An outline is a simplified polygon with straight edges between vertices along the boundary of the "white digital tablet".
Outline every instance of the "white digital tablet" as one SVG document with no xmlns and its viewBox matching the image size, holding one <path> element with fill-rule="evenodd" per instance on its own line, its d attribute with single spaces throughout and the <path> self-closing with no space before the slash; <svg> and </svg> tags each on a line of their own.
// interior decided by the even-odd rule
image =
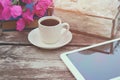
<svg viewBox="0 0 120 80">
<path fill-rule="evenodd" d="M 67 52 L 64 53 L 60 55 L 61 58 L 68 68 L 72 73 L 76 79 L 77 80 L 120 80 L 120 53 L 118 54 L 107 54 L 95 52 L 89 51 L 86 49 L 88 49 L 100 46 L 106 44 L 116 41 L 120 40 L 120 38 L 116 39 L 104 42 L 94 45 L 93 45 L 86 47 L 82 48 Z M 87 50 L 87 52 L 85 51 Z"/>
</svg>

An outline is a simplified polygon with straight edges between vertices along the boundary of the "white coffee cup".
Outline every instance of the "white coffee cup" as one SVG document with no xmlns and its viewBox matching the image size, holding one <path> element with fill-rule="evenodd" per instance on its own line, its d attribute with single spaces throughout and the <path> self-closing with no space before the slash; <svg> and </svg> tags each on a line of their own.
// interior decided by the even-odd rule
<svg viewBox="0 0 120 80">
<path fill-rule="evenodd" d="M 45 43 L 52 43 L 50 44 L 58 42 L 60 39 L 66 35 L 69 29 L 70 28 L 68 23 L 62 23 L 61 19 L 55 16 L 46 16 L 44 17 L 43 17 L 38 20 L 38 24 L 40 32 L 41 40 Z"/>
</svg>

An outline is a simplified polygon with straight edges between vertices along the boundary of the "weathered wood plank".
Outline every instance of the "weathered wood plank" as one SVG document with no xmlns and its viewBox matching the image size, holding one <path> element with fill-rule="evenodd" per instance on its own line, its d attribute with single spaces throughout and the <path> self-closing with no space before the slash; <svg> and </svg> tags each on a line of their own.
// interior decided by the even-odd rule
<svg viewBox="0 0 120 80">
<path fill-rule="evenodd" d="M 28 37 L 29 32 L 4 32 L 2 36 L 0 38 L 0 44 L 8 44 L 6 45 L 11 44 L 17 44 L 15 45 L 19 44 L 18 45 L 22 44 L 27 45 L 31 45 L 29 42 L 27 37 Z M 106 40 L 94 37 L 86 36 L 82 34 L 72 31 L 73 37 L 72 41 L 67 45 L 89 45 L 97 43 L 104 41 Z"/>
<path fill-rule="evenodd" d="M 33 62 L 31 63 L 33 67 L 32 68 L 22 67 L 24 68 L 20 67 L 20 65 L 24 65 L 25 66 L 30 65 L 30 64 L 26 62 L 26 64 L 25 64 L 21 62 L 23 64 L 19 64 L 20 60 L 17 64 L 16 62 L 16 66 L 14 62 L 13 64 L 15 65 L 12 65 L 12 63 L 6 64 L 4 63 L 5 66 L 2 65 L 2 67 L 0 67 L 1 68 L 0 73 L 0 77 L 1 77 L 5 78 L 3 77 L 8 76 L 8 80 L 10 76 L 11 77 L 14 77 L 12 76 L 17 77 L 20 79 L 23 78 L 37 78 L 35 79 L 40 78 L 48 78 L 46 79 L 52 78 L 66 78 L 73 77 L 72 74 L 71 75 L 69 71 L 67 71 L 67 69 L 63 70 L 57 67 L 62 66 L 60 65 L 55 65 L 57 66 L 56 68 L 52 61 L 51 60 L 50 64 L 48 60 L 46 65 L 45 63 L 46 61 L 44 63 L 44 61 L 38 64 L 37 64 L 34 65 L 35 62 Z M 35 67 L 38 65 L 39 65 L 37 68 Z M 43 65 L 42 67 L 41 69 L 41 65 Z M 7 69 L 6 67 L 7 65 Z M 61 80 L 63 79 L 59 79 Z"/>
<path fill-rule="evenodd" d="M 53 50 L 49 50 L 43 49 L 37 47 L 31 46 L 14 46 L 16 45 L 10 46 L 10 49 L 9 46 L 3 45 L 5 46 L 0 46 L 0 59 L 4 59 L 9 58 L 17 60 L 32 60 L 41 59 L 39 60 L 43 59 L 41 60 L 45 59 L 43 60 L 49 60 L 54 59 L 52 60 L 57 59 L 58 60 L 59 59 L 60 61 L 59 55 L 64 52 L 70 51 L 71 50 L 79 48 L 78 47 L 70 46 L 72 47 L 68 46 L 67 46 L 57 49 Z"/>
<path fill-rule="evenodd" d="M 26 31 L 22 32 L 18 32 L 14 31 L 16 32 L 4 32 L 2 36 L 0 38 L 0 45 L 18 45 L 21 46 L 19 45 L 23 46 L 21 45 L 28 46 L 34 46 L 28 41 L 27 37 L 29 32 L 24 32 Z M 86 35 L 86 36 L 82 34 L 78 33 L 74 31 L 72 31 L 73 37 L 72 41 L 70 43 L 63 47 L 64 48 L 68 46 L 73 46 L 71 47 L 76 46 L 79 48 L 82 46 L 92 45 L 98 43 L 105 41 L 106 41 L 106 40 L 94 37 L 91 37 Z M 99 49 L 104 50 L 102 48 Z M 19 46 L 15 47 L 17 48 Z M 27 48 L 26 46 L 25 50 Z M 28 49 L 27 53 L 29 51 Z M 108 47 L 110 47 L 109 45 Z M 60 49 L 62 49 L 61 47 Z M 16 50 L 18 49 L 14 49 Z M 47 51 L 46 49 L 45 51 Z"/>
<path fill-rule="evenodd" d="M 66 77 L 70 78 L 68 77 L 73 77 L 71 73 L 68 71 L 53 71 L 55 70 L 51 71 L 47 70 L 35 69 L 14 69 L 12 70 L 8 70 L 0 71 L 0 75 L 3 76 L 7 76 L 5 75 L 12 76 L 17 76 L 23 78 L 36 78 L 34 77 L 39 78 L 48 78 L 48 79 L 53 77 L 54 78 L 59 78 L 64 77 L 68 78 Z"/>
<path fill-rule="evenodd" d="M 72 50 L 73 48 L 75 49 L 76 47 L 68 47 L 56 50 L 46 50 L 42 49 L 32 46 L 18 46 L 12 45 L 14 46 L 10 46 L 2 45 L 4 46 L 0 46 L 0 52 L 1 50 L 0 57 L 0 80 L 40 80 L 64 80 L 68 79 L 70 80 L 74 80 L 74 79 L 73 75 L 69 72 L 67 68 L 60 59 L 60 54 L 65 51 Z"/>
<path fill-rule="evenodd" d="M 108 19 L 100 18 L 98 17 L 88 16 L 80 14 L 67 11 L 64 11 L 55 9 L 56 11 L 55 10 L 55 15 L 61 18 L 63 22 L 67 22 L 71 25 L 71 29 L 73 30 L 77 30 L 81 32 L 84 32 L 90 34 L 104 37 L 109 38 L 111 37 L 111 30 L 113 25 L 112 20 Z"/>
<path fill-rule="evenodd" d="M 62 64 L 64 63 L 60 60 L 40 60 L 38 59 L 29 61 L 25 60 L 15 60 L 11 59 L 13 60 L 8 59 L 6 60 L 7 59 L 2 60 L 4 59 L 0 60 L 0 71 L 4 70 L 8 71 L 6 70 L 20 69 L 28 69 L 32 70 L 33 69 L 40 69 L 42 71 L 67 71 L 67 69 L 65 65 Z"/>
<path fill-rule="evenodd" d="M 9 46 L 3 45 L 4 46 L 0 46 L 0 76 L 0 80 L 69 80 L 75 80 L 75 79 L 71 73 L 69 71 L 65 65 L 60 59 L 60 57 L 59 57 L 61 53 L 66 51 L 78 48 L 79 47 L 71 47 L 69 46 L 55 50 L 46 50 L 42 49 L 32 46 L 17 46 L 13 45 Z M 120 46 L 115 50 L 116 54 L 120 52 Z"/>
<path fill-rule="evenodd" d="M 118 11 L 118 8 L 120 4 L 119 0 L 108 0 L 104 1 L 100 0 L 93 0 L 91 3 L 91 0 L 65 0 L 67 1 L 61 0 L 54 0 L 56 8 L 58 8 L 71 11 L 77 12 L 85 14 L 93 15 L 105 17 L 111 18 L 115 18 L 116 15 Z"/>
<path fill-rule="evenodd" d="M 9 58 L 7 59 L 20 60 L 25 60 L 30 61 L 28 60 L 33 60 L 33 61 L 38 59 L 39 60 L 60 60 L 60 57 L 59 57 L 61 53 L 62 53 L 72 50 L 80 48 L 80 46 L 65 46 L 61 48 L 53 50 L 49 50 L 43 49 L 33 46 L 16 46 L 14 45 L 10 48 L 6 50 L 3 50 L 7 48 L 7 47 L 5 44 L 4 46 L 0 46 L 0 51 L 1 51 L 0 55 L 0 59 L 5 59 Z M 107 46 L 98 47 L 97 49 L 101 50 L 105 50 L 105 52 L 107 48 L 108 49 L 110 48 L 106 45 Z"/>
<path fill-rule="evenodd" d="M 53 56 L 57 53 L 51 53 L 54 52 L 58 52 L 56 51 L 49 51 L 49 53 L 45 50 L 44 49 L 42 54 L 41 51 L 41 49 L 39 49 L 39 53 L 33 54 L 35 53 L 29 53 L 33 55 L 30 55 L 28 54 L 29 52 L 24 51 L 24 46 L 15 47 L 13 47 L 13 54 L 10 54 L 12 50 L 11 51 L 12 46 L 7 46 L 9 47 L 4 46 L 0 47 L 1 50 L 0 50 L 4 55 L 8 55 L 8 54 L 14 56 L 14 54 L 19 54 L 19 57 L 25 57 L 20 55 L 22 54 L 25 55 L 29 55 L 27 56 L 23 59 L 24 58 L 12 58 L 8 56 L 9 57 L 4 58 L 0 58 L 0 79 L 3 80 L 40 80 L 38 79 L 43 80 L 69 80 L 67 79 L 71 80 L 75 80 L 71 73 L 69 72 L 67 68 L 60 59 L 59 57 L 60 53 L 59 53 L 55 56 Z M 120 44 L 118 48 L 117 46 L 117 49 L 116 49 L 114 54 L 116 54 L 120 53 Z M 36 52 L 36 50 L 32 50 L 36 48 L 30 47 L 25 46 L 25 47 L 29 48 L 33 48 L 31 51 Z M 41 54 L 45 56 L 39 56 L 36 54 Z M 50 59 L 47 55 L 47 57 L 46 56 L 46 54 L 50 56 L 52 57 Z M 41 58 L 44 57 L 45 57 L 47 58 Z M 20 50 L 20 51 L 17 50 L 21 49 Z M 9 52 L 6 52 L 7 50 Z M 61 49 L 60 50 L 62 53 Z M 30 58 L 32 57 L 33 59 Z M 3 49 L 1 48 L 5 48 Z M 73 49 L 72 47 L 71 49 Z M 6 54 L 4 53 L 8 53 Z M 34 56 L 35 55 L 37 56 Z M 54 58 L 55 57 L 57 58 Z M 26 58 L 28 59 L 25 59 Z"/>
<path fill-rule="evenodd" d="M 0 45 L 20 45 L 18 46 L 22 45 L 21 46 L 23 45 L 26 46 L 24 45 L 29 46 L 34 46 L 28 41 L 27 37 L 29 32 L 24 32 L 26 31 L 22 32 L 18 32 L 14 31 L 16 32 L 4 32 L 2 36 L 0 38 Z M 91 37 L 86 35 L 86 36 L 82 34 L 80 34 L 76 32 L 72 31 L 73 37 L 72 41 L 70 43 L 63 47 L 64 48 L 68 46 L 73 46 L 71 47 L 76 46 L 79 48 L 82 46 L 85 46 L 94 44 L 99 43 L 105 41 L 106 41 L 106 40 L 94 37 Z M 103 48 L 99 48 L 102 50 L 103 50 Z M 111 47 L 109 46 L 108 46 L 109 48 Z"/>
<path fill-rule="evenodd" d="M 0 78 L 0 80 L 76 80 L 76 79 L 72 77 L 69 77 L 65 78 L 67 77 L 56 78 L 52 77 L 54 78 L 20 78 L 15 76 L 11 77 L 4 76 L 6 77 L 4 78 Z"/>
<path fill-rule="evenodd" d="M 10 32 L 3 32 L 2 36 L 0 36 L 0 43 L 3 43 L 10 44 L 8 43 L 13 44 L 29 44 L 28 40 L 27 39 L 28 32 L 23 32 L 14 31 Z"/>
</svg>

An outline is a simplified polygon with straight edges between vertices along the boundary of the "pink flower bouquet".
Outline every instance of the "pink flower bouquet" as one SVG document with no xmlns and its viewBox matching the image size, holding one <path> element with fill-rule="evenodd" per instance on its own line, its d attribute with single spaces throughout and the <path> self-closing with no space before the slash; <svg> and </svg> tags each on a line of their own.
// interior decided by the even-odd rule
<svg viewBox="0 0 120 80">
<path fill-rule="evenodd" d="M 34 22 L 34 18 L 35 16 L 40 18 L 40 17 L 44 16 L 49 6 L 51 6 L 53 4 L 52 1 L 53 0 L 0 0 L 0 20 L 3 21 L 11 20 L 15 19 L 17 20 L 16 24 L 16 28 L 18 31 L 22 31 L 26 25 L 30 24 L 33 20 Z"/>
</svg>

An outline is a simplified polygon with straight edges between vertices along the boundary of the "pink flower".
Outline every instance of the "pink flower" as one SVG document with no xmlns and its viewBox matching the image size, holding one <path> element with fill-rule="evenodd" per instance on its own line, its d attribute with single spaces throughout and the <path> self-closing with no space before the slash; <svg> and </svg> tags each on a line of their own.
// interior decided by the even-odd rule
<svg viewBox="0 0 120 80">
<path fill-rule="evenodd" d="M 18 20 L 16 24 L 16 29 L 20 31 L 22 31 L 24 29 L 25 25 L 30 24 L 33 20 L 34 22 L 33 16 L 35 15 L 39 17 L 45 16 L 44 15 L 45 13 L 48 8 L 52 3 L 52 0 L 14 0 L 14 1 L 12 0 L 0 0 L 0 20 L 10 20 L 14 18 L 15 18 L 15 20 L 17 19 Z M 18 3 L 15 1 L 20 1 L 18 2 Z M 17 4 L 19 3 L 21 4 Z M 11 18 L 12 16 L 13 18 Z"/>
<path fill-rule="evenodd" d="M 32 12 L 28 9 L 27 8 L 26 12 L 24 12 L 22 16 L 24 20 L 27 24 L 30 24 L 33 20 L 33 14 L 34 16 L 33 12 Z"/>
<path fill-rule="evenodd" d="M 46 8 L 42 6 L 44 5 L 42 4 L 38 4 L 34 6 L 34 13 L 38 16 L 40 17 L 44 15 L 46 11 Z"/>
<path fill-rule="evenodd" d="M 5 20 L 9 20 L 11 17 L 11 13 L 10 15 L 11 12 L 9 7 L 8 7 L 4 8 L 4 9 L 2 13 L 2 18 Z"/>
<path fill-rule="evenodd" d="M 12 0 L 0 0 L 0 2 L 4 8 L 10 6 L 12 4 L 11 1 Z"/>
<path fill-rule="evenodd" d="M 1 14 L 4 8 L 3 7 L 2 3 L 0 3 L 0 14 Z"/>
<path fill-rule="evenodd" d="M 0 19 L 3 20 L 1 19 L 8 20 L 11 16 L 10 11 L 10 7 L 11 3 L 10 0 L 0 0 Z"/>
<path fill-rule="evenodd" d="M 15 18 L 21 15 L 22 14 L 22 10 L 21 6 L 14 5 L 16 6 L 13 6 L 9 9 L 11 9 L 11 14 L 13 17 L 14 18 Z"/>
<path fill-rule="evenodd" d="M 3 8 L 2 3 L 0 3 L 0 21 L 2 18 L 2 14 Z"/>
<path fill-rule="evenodd" d="M 25 26 L 25 22 L 24 22 L 23 18 L 21 18 L 17 21 L 17 25 L 16 30 L 21 31 L 23 30 Z"/>
<path fill-rule="evenodd" d="M 19 31 L 22 31 L 24 28 L 26 24 L 30 24 L 33 20 L 33 13 L 28 9 L 27 8 L 26 12 L 23 13 L 22 18 L 20 18 L 17 22 L 17 28 L 15 28 Z"/>
<path fill-rule="evenodd" d="M 40 17 L 44 15 L 48 7 L 52 4 L 51 0 L 38 0 L 38 2 L 34 7 L 34 11 L 36 15 Z"/>
<path fill-rule="evenodd" d="M 32 0 L 23 0 L 21 1 L 28 4 L 32 2 Z"/>
</svg>

